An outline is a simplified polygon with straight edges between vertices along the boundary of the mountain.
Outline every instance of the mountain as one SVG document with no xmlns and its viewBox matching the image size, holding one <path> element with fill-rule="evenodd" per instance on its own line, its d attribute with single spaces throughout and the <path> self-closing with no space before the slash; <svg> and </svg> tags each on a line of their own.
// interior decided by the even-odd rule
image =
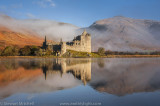
<svg viewBox="0 0 160 106">
<path fill-rule="evenodd" d="M 0 49 L 2 49 L 6 47 L 7 46 L 11 45 L 15 45 L 21 47 L 25 46 L 26 45 L 35 45 L 39 46 L 42 45 L 43 39 L 38 36 L 37 36 L 32 33 L 25 34 L 13 31 L 3 26 L 0 26 Z"/>
<path fill-rule="evenodd" d="M 117 16 L 112 18 L 100 20 L 95 22 L 90 26 L 86 28 L 89 33 L 91 33 L 92 37 L 92 48 L 93 50 L 97 50 L 98 47 L 103 47 L 107 50 L 122 51 L 141 51 L 160 50 L 160 23 L 159 21 L 147 20 L 137 19 L 133 19 L 125 17 L 119 16 Z"/>
<path fill-rule="evenodd" d="M 1 49 L 8 45 L 17 45 L 21 47 L 25 46 L 26 45 L 34 45 L 41 46 L 45 35 L 46 37 L 47 35 L 47 40 L 54 41 L 59 41 L 62 37 L 65 41 L 69 40 L 73 39 L 73 38 L 76 34 L 75 35 L 75 30 L 79 28 L 71 24 L 60 22 L 46 20 L 34 19 L 21 20 L 12 18 L 6 15 L 2 15 L 1 13 L 0 18 L 0 49 Z"/>
<path fill-rule="evenodd" d="M 25 46 L 26 45 L 35 45 L 39 46 L 42 45 L 43 39 L 39 36 L 38 35 L 38 34 L 32 31 L 27 28 L 25 28 L 21 26 L 18 27 L 20 28 L 16 28 L 16 24 L 18 26 L 15 20 L 8 16 L 4 15 L 0 15 L 0 49 L 4 49 L 7 46 L 11 45 L 15 45 L 21 47 Z"/>
<path fill-rule="evenodd" d="M 63 41 L 69 41 L 73 40 L 74 37 L 82 33 L 85 28 L 91 35 L 92 37 L 92 51 L 97 51 L 98 47 L 103 47 L 107 50 L 120 51 L 160 51 L 160 21 L 147 20 L 139 19 L 134 19 L 121 16 L 117 16 L 112 18 L 105 19 L 94 22 L 93 24 L 88 27 L 84 28 L 80 28 L 74 25 L 66 23 L 47 20 L 33 19 L 29 19 L 23 20 L 15 19 L 5 15 L 0 15 L 0 44 L 3 44 L 3 41 L 6 41 L 7 44 L 16 45 L 28 45 L 32 44 L 37 45 L 41 45 L 43 41 L 42 41 L 45 35 L 46 35 L 48 40 L 56 41 L 56 42 L 60 40 L 62 37 Z"/>
</svg>

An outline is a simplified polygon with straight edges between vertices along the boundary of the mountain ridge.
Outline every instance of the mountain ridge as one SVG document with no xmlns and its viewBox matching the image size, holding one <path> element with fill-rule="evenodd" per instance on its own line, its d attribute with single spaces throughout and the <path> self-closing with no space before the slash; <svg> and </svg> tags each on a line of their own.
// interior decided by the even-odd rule
<svg viewBox="0 0 160 106">
<path fill-rule="evenodd" d="M 139 19 L 134 19 L 121 16 L 116 16 L 112 18 L 104 19 L 95 21 L 93 24 L 88 27 L 82 28 L 80 28 L 74 25 L 66 23 L 53 21 L 34 19 L 19 20 L 12 18 L 8 16 L 1 16 L 0 14 L 0 30 L 4 28 L 10 29 L 12 31 L 16 33 L 20 33 L 26 35 L 32 35 L 33 37 L 37 36 L 39 40 L 42 44 L 42 40 L 46 34 L 47 38 L 47 39 L 55 41 L 55 42 L 60 41 L 61 37 L 64 41 L 70 41 L 76 36 L 82 33 L 85 28 L 92 36 L 92 51 L 97 51 L 98 47 L 103 47 L 107 50 L 118 51 L 160 51 L 160 21 L 151 20 Z M 4 22 L 7 21 L 8 23 Z M 2 38 L 1 36 L 0 41 Z"/>
<path fill-rule="evenodd" d="M 156 50 L 160 50 L 160 42 L 159 44 L 160 36 L 160 30 L 159 32 L 160 26 L 160 22 L 158 21 L 135 19 L 123 17 L 112 17 L 114 18 L 110 18 L 101 20 L 95 22 L 86 29 L 93 35 L 93 43 L 98 42 L 94 45 L 97 46 L 94 48 L 97 48 L 101 46 L 103 47 L 105 44 L 105 48 L 109 50 L 118 51 L 137 51 Z M 156 33 L 156 34 L 154 33 L 155 31 Z"/>
</svg>

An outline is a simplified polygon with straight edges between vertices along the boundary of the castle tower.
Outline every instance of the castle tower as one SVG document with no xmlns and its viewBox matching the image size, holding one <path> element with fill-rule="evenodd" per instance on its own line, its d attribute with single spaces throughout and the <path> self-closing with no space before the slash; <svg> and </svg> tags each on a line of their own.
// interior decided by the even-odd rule
<svg viewBox="0 0 160 106">
<path fill-rule="evenodd" d="M 62 37 L 60 40 L 60 43 L 62 43 Z"/>
<path fill-rule="evenodd" d="M 66 54 L 66 43 L 62 41 L 62 40 L 61 38 L 62 43 L 61 41 L 61 54 L 62 56 L 65 52 Z"/>
<path fill-rule="evenodd" d="M 46 37 L 45 35 L 45 41 L 43 42 L 47 42 Z"/>
<path fill-rule="evenodd" d="M 91 51 L 91 35 L 88 33 L 87 32 L 85 29 L 81 36 L 81 45 L 83 49 L 83 51 L 88 52 L 90 53 Z"/>
<path fill-rule="evenodd" d="M 87 33 L 86 29 L 83 30 L 85 31 L 81 34 L 85 36 Z"/>
<path fill-rule="evenodd" d="M 43 47 L 46 51 L 47 47 L 47 42 L 46 35 L 43 43 Z"/>
</svg>

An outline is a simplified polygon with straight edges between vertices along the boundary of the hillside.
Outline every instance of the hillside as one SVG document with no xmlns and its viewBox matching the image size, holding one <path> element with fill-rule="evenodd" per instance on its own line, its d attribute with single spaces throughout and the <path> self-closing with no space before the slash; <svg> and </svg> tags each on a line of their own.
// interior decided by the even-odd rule
<svg viewBox="0 0 160 106">
<path fill-rule="evenodd" d="M 160 22 L 151 20 L 135 19 L 119 16 L 114 17 L 97 21 L 88 27 L 84 28 L 80 28 L 74 25 L 66 23 L 47 20 L 33 19 L 25 20 L 21 20 L 15 19 L 5 15 L 0 15 L 0 35 L 1 45 L 3 45 L 3 41 L 5 40 L 7 45 L 19 45 L 21 46 L 34 44 L 32 45 L 41 45 L 43 41 L 44 36 L 46 35 L 48 40 L 56 41 L 56 42 L 60 40 L 62 37 L 63 41 L 69 41 L 73 40 L 74 37 L 82 33 L 85 28 L 91 35 L 92 37 L 92 51 L 97 51 L 98 47 L 103 47 L 107 50 L 118 51 L 140 51 L 138 52 L 145 51 L 160 51 Z"/>
<path fill-rule="evenodd" d="M 16 45 L 20 47 L 22 47 L 26 45 L 35 45 L 39 46 L 42 45 L 43 40 L 42 38 L 35 35 L 31 33 L 31 34 L 28 33 L 24 34 L 17 32 L 11 30 L 5 27 L 0 26 L 0 49 L 2 49 L 6 46 L 11 45 Z"/>
<path fill-rule="evenodd" d="M 95 22 L 90 26 L 86 28 L 88 32 L 90 32 L 92 36 L 92 49 L 97 50 L 98 47 L 104 47 L 108 50 L 123 51 L 141 51 L 160 50 L 160 22 L 158 21 L 147 20 L 135 19 L 128 18 L 120 16 L 117 16 L 112 18 L 100 20 Z"/>
<path fill-rule="evenodd" d="M 72 40 L 76 34 L 75 31 L 76 29 L 77 31 L 78 27 L 71 24 L 60 22 L 48 20 L 32 19 L 26 19 L 22 20 L 18 19 L 15 19 L 6 15 L 0 15 L 0 26 L 6 27 L 7 28 L 15 32 L 21 33 L 27 35 L 25 34 L 32 35 L 38 35 L 40 37 L 44 38 L 44 36 L 48 36 L 46 37 L 50 40 L 56 41 L 60 41 L 60 40 L 62 37 L 64 41 Z"/>
</svg>

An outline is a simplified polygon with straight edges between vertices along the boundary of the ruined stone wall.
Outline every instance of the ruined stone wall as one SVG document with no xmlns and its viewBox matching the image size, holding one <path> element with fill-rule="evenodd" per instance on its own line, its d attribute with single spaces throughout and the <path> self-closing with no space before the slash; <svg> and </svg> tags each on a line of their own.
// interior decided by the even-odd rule
<svg viewBox="0 0 160 106">
<path fill-rule="evenodd" d="M 74 38 L 72 42 L 69 42 L 65 43 L 67 42 L 62 42 L 62 39 L 59 43 L 55 42 L 48 42 L 47 43 L 46 38 L 45 36 L 45 41 L 43 42 L 43 46 L 41 46 L 45 49 L 49 49 L 57 52 L 61 54 L 62 56 L 66 51 L 67 50 L 71 50 L 85 52 L 89 52 L 90 54 L 91 50 L 91 36 L 90 34 L 86 32 L 86 29 L 82 34 Z"/>
<path fill-rule="evenodd" d="M 84 52 L 91 52 L 91 37 L 88 33 L 88 35 L 83 35 L 81 36 L 81 40 L 79 41 L 75 40 L 74 42 L 73 40 L 73 45 L 66 45 L 66 49 L 69 50 L 79 51 Z"/>
<path fill-rule="evenodd" d="M 65 42 L 61 42 L 61 54 L 64 54 L 66 51 L 66 43 Z"/>
</svg>

